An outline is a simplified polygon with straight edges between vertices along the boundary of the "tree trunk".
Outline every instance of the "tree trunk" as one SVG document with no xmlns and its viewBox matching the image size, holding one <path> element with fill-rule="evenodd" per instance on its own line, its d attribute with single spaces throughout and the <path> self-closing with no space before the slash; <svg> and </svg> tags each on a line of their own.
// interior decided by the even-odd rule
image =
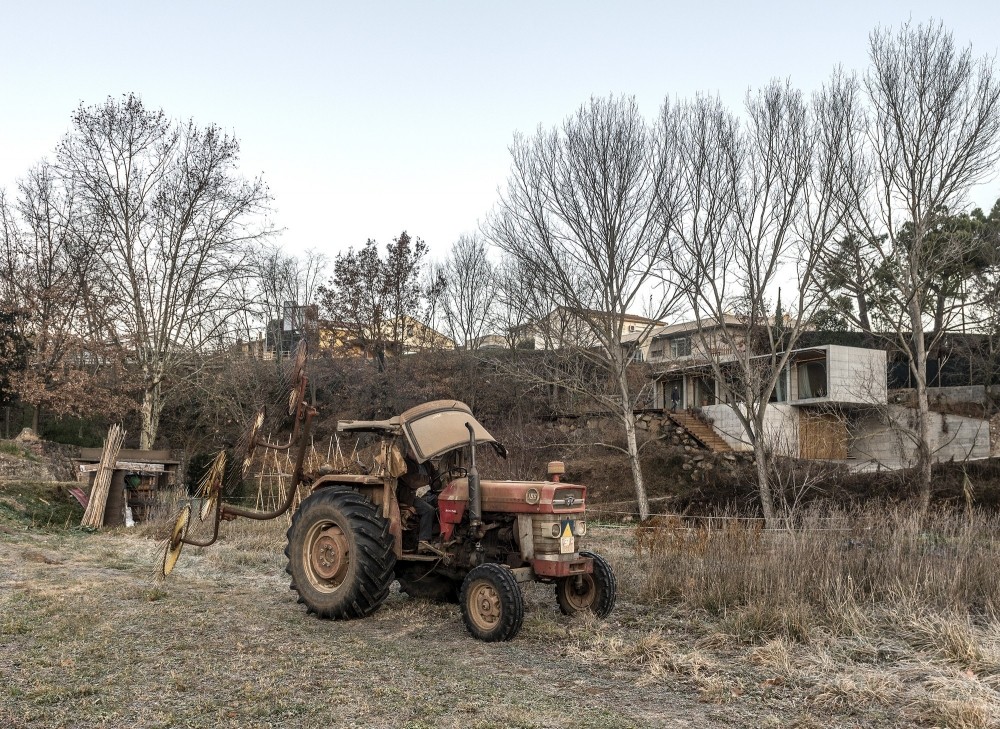
<svg viewBox="0 0 1000 729">
<path fill-rule="evenodd" d="M 910 315 L 912 334 L 913 361 L 911 367 L 915 382 L 917 405 L 917 473 L 919 493 L 919 506 L 921 517 L 926 515 L 930 505 L 932 477 L 931 468 L 931 455 L 929 438 L 930 430 L 929 400 L 927 386 L 927 355 L 922 327 L 922 319 L 919 304 L 915 296 L 910 305 Z"/>
<path fill-rule="evenodd" d="M 157 381 L 152 384 L 148 384 L 144 391 L 143 400 L 140 413 L 141 417 L 140 449 L 152 449 L 157 435 L 162 408 L 161 382 Z"/>
<path fill-rule="evenodd" d="M 32 414 L 31 427 L 33 432 L 38 436 L 40 423 L 41 405 L 34 405 L 32 408 Z"/>
<path fill-rule="evenodd" d="M 621 406 L 621 413 L 626 435 L 627 453 L 632 475 L 640 519 L 645 520 L 650 516 L 649 505 L 638 450 L 634 410 L 631 407 L 626 373 L 623 367 L 618 376 L 620 392 L 622 396 Z"/>
<path fill-rule="evenodd" d="M 857 296 L 859 321 L 862 331 L 868 334 L 872 334 L 872 329 L 869 317 L 869 309 L 865 292 L 859 291 Z"/>
<path fill-rule="evenodd" d="M 776 515 L 769 477 L 770 455 L 761 433 L 761 426 L 758 422 L 758 431 L 754 443 L 754 452 L 761 506 L 764 514 L 766 528 L 776 527 Z"/>
</svg>

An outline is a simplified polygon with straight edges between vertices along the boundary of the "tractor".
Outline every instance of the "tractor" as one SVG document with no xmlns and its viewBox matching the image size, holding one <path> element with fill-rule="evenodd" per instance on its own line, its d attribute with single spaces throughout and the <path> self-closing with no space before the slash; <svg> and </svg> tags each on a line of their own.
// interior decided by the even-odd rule
<svg viewBox="0 0 1000 729">
<path fill-rule="evenodd" d="M 602 619 L 612 611 L 616 598 L 616 578 L 608 562 L 598 554 L 580 550 L 578 540 L 586 534 L 586 487 L 561 481 L 565 470 L 562 462 L 550 462 L 546 481 L 508 481 L 480 479 L 476 462 L 477 448 L 485 446 L 506 458 L 505 448 L 478 422 L 467 405 L 450 399 L 423 403 L 387 420 L 337 422 L 339 434 L 372 435 L 378 440 L 374 465 L 358 473 L 339 472 L 327 463 L 310 474 L 303 471 L 305 445 L 314 410 L 304 402 L 304 376 L 299 372 L 288 407 L 295 417 L 295 428 L 287 444 L 273 445 L 259 438 L 260 415 L 243 445 L 244 472 L 255 447 L 289 449 L 299 444 L 293 485 L 284 504 L 269 513 L 226 504 L 220 498 L 224 456 L 212 466 L 202 486 L 201 518 L 214 514 L 214 532 L 208 540 L 195 540 L 187 534 L 190 507 L 179 516 L 164 557 L 163 574 L 170 573 L 184 543 L 204 547 L 217 540 L 220 522 L 238 517 L 269 519 L 285 513 L 300 482 L 309 492 L 292 515 L 285 551 L 292 588 L 308 612 L 329 620 L 367 617 L 383 605 L 395 580 L 409 596 L 459 603 L 465 627 L 473 637 L 486 641 L 506 641 L 516 637 L 525 616 L 521 583 L 535 581 L 553 584 L 558 605 L 566 615 L 589 611 Z"/>
</svg>

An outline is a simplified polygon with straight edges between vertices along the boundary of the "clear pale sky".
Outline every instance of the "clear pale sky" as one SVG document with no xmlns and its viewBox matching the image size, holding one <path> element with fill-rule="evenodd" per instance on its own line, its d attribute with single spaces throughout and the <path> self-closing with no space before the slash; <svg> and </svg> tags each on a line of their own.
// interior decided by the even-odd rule
<svg viewBox="0 0 1000 729">
<path fill-rule="evenodd" d="M 591 95 L 632 94 L 651 118 L 667 95 L 687 97 L 698 91 L 720 94 L 725 102 L 739 106 L 747 89 L 784 76 L 806 91 L 816 90 L 837 63 L 858 71 L 865 67 L 868 35 L 875 26 L 939 18 L 977 55 L 997 53 L 1000 4 L 988 2 L 683 2 L 397 2 L 119 2 L 5 1 L 0 36 L 0 186 L 11 188 L 26 169 L 53 150 L 78 103 L 95 104 L 131 91 L 172 116 L 221 125 L 241 139 L 243 173 L 264 175 L 275 198 L 275 221 L 285 229 L 280 242 L 292 253 L 311 247 L 333 254 L 373 237 L 383 244 L 404 229 L 427 240 L 435 257 L 443 257 L 460 233 L 474 231 L 492 205 L 507 174 L 512 133 L 557 124 Z M 994 179 L 974 192 L 973 203 L 988 207 L 1000 194 L 1000 181 Z"/>
</svg>

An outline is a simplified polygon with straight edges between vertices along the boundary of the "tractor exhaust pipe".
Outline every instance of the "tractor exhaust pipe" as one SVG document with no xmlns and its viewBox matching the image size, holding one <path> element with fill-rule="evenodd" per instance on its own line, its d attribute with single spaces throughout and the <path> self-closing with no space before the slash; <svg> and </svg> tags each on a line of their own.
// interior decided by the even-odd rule
<svg viewBox="0 0 1000 729">
<path fill-rule="evenodd" d="M 468 421 L 465 425 L 470 434 L 470 462 L 467 473 L 469 500 L 470 527 L 478 534 L 482 524 L 482 507 L 480 481 L 476 463 L 476 438 L 473 426 Z"/>
</svg>

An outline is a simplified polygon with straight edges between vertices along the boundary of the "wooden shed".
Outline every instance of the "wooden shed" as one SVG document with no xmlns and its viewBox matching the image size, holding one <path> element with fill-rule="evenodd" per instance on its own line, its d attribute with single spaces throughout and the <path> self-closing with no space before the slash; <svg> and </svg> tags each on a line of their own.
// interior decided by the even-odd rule
<svg viewBox="0 0 1000 729">
<path fill-rule="evenodd" d="M 103 526 L 118 526 L 125 523 L 126 505 L 131 511 L 132 517 L 137 523 L 148 518 L 157 499 L 157 492 L 171 488 L 178 484 L 180 461 L 172 458 L 170 450 L 155 450 L 121 449 L 117 458 L 105 509 Z M 73 460 L 77 480 L 92 487 L 102 455 L 102 448 L 82 448 L 79 458 Z"/>
</svg>

